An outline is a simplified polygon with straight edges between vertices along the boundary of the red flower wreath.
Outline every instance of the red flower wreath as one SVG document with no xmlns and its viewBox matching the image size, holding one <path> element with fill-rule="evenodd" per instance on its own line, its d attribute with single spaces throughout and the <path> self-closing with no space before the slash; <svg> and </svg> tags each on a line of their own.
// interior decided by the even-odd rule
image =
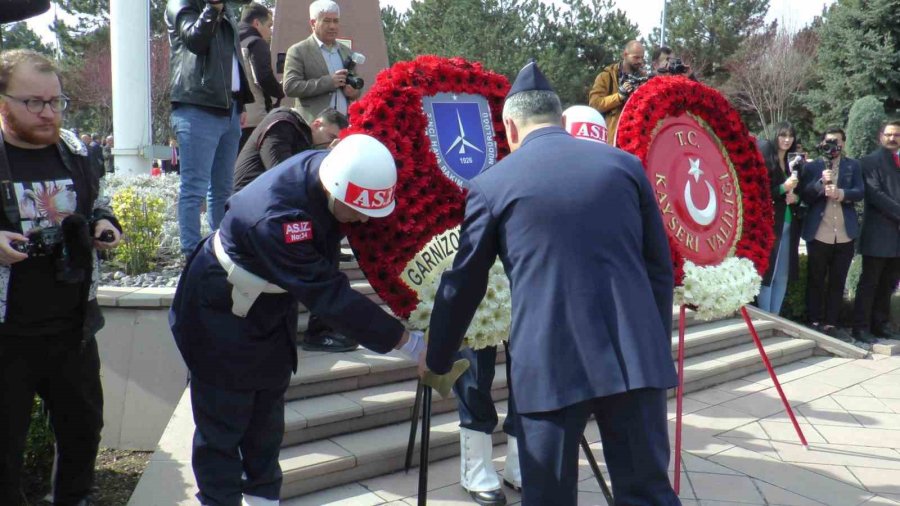
<svg viewBox="0 0 900 506">
<path fill-rule="evenodd" d="M 719 92 L 712 88 L 680 76 L 655 78 L 640 87 L 628 101 L 618 124 L 616 143 L 618 147 L 639 157 L 646 167 L 649 149 L 657 128 L 666 118 L 688 112 L 698 116 L 707 123 L 722 143 L 736 172 L 741 191 L 744 220 L 742 234 L 736 245 L 735 255 L 752 261 L 760 275 L 764 274 L 768 266 L 770 252 L 774 242 L 773 213 L 767 170 L 755 142 L 737 112 Z M 679 252 L 675 238 L 669 235 L 677 286 L 682 284 L 684 259 Z"/>
<path fill-rule="evenodd" d="M 407 262 L 428 243 L 432 237 L 459 225 L 463 219 L 466 193 L 444 176 L 432 151 L 426 131 L 428 121 L 423 109 L 422 98 L 442 92 L 480 95 L 486 98 L 491 111 L 499 159 L 509 153 L 501 117 L 503 103 L 510 84 L 504 76 L 486 70 L 478 63 L 458 58 L 444 58 L 433 56 L 421 56 L 412 61 L 398 63 L 379 73 L 374 84 L 361 100 L 351 105 L 349 111 L 352 124 L 345 134 L 364 133 L 377 138 L 391 151 L 398 169 L 395 211 L 388 217 L 349 227 L 348 236 L 362 270 L 375 290 L 396 315 L 406 319 L 419 302 L 416 292 L 400 281 L 400 274 Z"/>
</svg>

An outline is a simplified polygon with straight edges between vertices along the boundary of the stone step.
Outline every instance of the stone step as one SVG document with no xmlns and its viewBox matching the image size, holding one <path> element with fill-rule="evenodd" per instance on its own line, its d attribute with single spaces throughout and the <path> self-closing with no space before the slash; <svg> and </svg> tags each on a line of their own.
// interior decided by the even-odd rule
<svg viewBox="0 0 900 506">
<path fill-rule="evenodd" d="M 288 498 L 384 474 L 402 469 L 409 428 L 408 419 L 385 426 L 343 434 L 285 447 L 281 452 L 280 459 L 284 480 L 281 497 Z M 691 392 L 764 370 L 764 365 L 753 342 L 694 356 L 685 361 L 685 392 Z M 432 419 L 430 457 L 435 461 L 458 454 L 458 414 L 454 411 L 435 414 Z M 806 358 L 813 354 L 815 342 L 781 337 L 771 337 L 764 340 L 764 346 L 772 364 L 777 366 Z M 502 423 L 498 423 L 494 437 L 495 445 L 505 438 L 501 431 Z M 506 401 L 499 401 L 496 406 L 502 420 L 506 411 Z"/>
<path fill-rule="evenodd" d="M 292 376 L 286 399 L 300 399 L 357 390 L 415 378 L 416 374 L 415 364 L 393 352 L 383 355 L 361 348 L 356 351 L 345 353 L 309 352 L 299 350 L 298 372 Z M 706 323 L 688 319 L 685 353 L 687 357 L 724 348 L 743 342 L 748 342 L 750 338 L 743 320 L 733 319 Z M 756 320 L 755 324 L 762 339 L 770 334 L 775 324 L 764 320 Z M 677 332 L 673 332 L 672 341 L 673 359 L 677 352 Z M 502 363 L 504 359 L 501 352 L 497 362 Z"/>
<path fill-rule="evenodd" d="M 413 379 L 405 381 L 376 385 L 361 389 L 294 400 L 286 405 L 286 428 L 284 446 L 381 426 L 408 419 L 414 402 L 417 381 Z M 690 357 L 746 343 L 749 339 L 743 320 L 727 320 L 693 326 L 686 336 L 686 356 Z M 500 365 L 496 370 L 492 391 L 494 400 L 502 400 L 508 397 L 505 366 Z M 432 411 L 437 414 L 456 410 L 456 398 L 435 400 Z M 762 340 L 772 335 L 773 323 L 765 321 L 756 321 L 755 325 Z M 672 337 L 673 360 L 677 357 L 677 334 Z M 415 373 L 410 362 L 408 375 L 414 378 Z M 500 363 L 506 362 L 501 352 Z"/>
</svg>

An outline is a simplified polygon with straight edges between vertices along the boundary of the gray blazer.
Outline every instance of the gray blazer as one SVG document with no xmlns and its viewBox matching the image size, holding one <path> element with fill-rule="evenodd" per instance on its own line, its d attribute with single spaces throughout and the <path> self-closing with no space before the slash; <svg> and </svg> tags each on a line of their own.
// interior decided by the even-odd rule
<svg viewBox="0 0 900 506">
<path fill-rule="evenodd" d="M 306 39 L 293 45 L 287 50 L 283 83 L 284 92 L 286 96 L 295 98 L 295 108 L 300 111 L 303 118 L 310 124 L 320 113 L 331 105 L 334 93 L 343 93 L 340 89 L 335 87 L 324 58 L 315 38 L 311 35 Z M 342 44 L 338 43 L 338 50 L 342 60 L 346 61 L 350 54 L 349 48 Z"/>
</svg>

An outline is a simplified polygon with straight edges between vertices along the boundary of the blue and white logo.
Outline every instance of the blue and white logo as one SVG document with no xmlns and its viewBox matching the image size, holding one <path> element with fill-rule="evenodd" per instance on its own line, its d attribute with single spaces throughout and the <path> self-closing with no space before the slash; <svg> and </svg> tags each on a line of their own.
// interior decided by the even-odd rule
<svg viewBox="0 0 900 506">
<path fill-rule="evenodd" d="M 431 148 L 437 158 L 439 166 L 444 174 L 462 188 L 466 187 L 466 182 L 496 162 L 497 152 L 491 115 L 487 100 L 481 95 L 440 93 L 435 95 L 423 98 L 423 108 L 428 120 L 427 133 L 431 143 Z"/>
</svg>

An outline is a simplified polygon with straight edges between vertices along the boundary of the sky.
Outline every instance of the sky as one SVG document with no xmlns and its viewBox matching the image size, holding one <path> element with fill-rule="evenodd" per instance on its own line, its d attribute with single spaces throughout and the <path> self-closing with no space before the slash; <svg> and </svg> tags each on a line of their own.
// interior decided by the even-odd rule
<svg viewBox="0 0 900 506">
<path fill-rule="evenodd" d="M 821 13 L 824 6 L 832 4 L 836 0 L 770 0 L 770 7 L 767 20 L 778 20 L 782 25 L 795 29 L 801 28 L 812 21 L 813 17 Z M 644 37 L 648 37 L 654 28 L 660 24 L 662 9 L 664 0 L 615 0 L 616 6 L 626 12 L 632 21 L 637 23 Z M 53 20 L 54 9 L 52 7 L 47 13 L 29 20 L 27 24 L 47 41 L 53 40 L 49 27 Z M 382 7 L 390 5 L 399 10 L 407 10 L 410 4 L 410 0 L 379 0 Z"/>
</svg>

